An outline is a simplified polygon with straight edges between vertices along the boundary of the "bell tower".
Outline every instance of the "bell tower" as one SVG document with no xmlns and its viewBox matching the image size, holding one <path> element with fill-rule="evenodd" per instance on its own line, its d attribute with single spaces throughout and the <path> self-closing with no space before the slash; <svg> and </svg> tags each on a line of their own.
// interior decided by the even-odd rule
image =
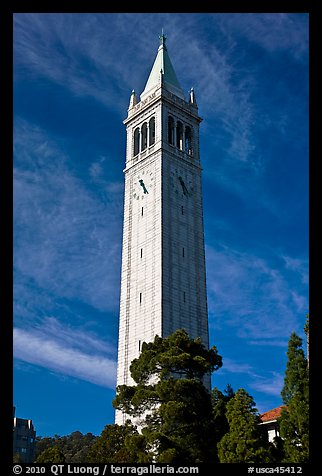
<svg viewBox="0 0 322 476">
<path fill-rule="evenodd" d="M 205 346 L 209 348 L 203 215 L 199 145 L 199 125 L 202 120 L 199 115 L 194 90 L 191 89 L 186 100 L 169 57 L 166 45 L 166 38 L 162 33 L 157 54 L 147 82 L 139 100 L 133 90 L 131 94 L 127 117 L 124 121 L 127 132 L 123 235 L 117 381 L 117 385 L 134 385 L 129 369 L 132 360 L 138 357 L 143 341 L 152 342 L 155 336 L 165 337 L 181 327 L 186 330 L 192 338 L 200 337 Z M 123 424 L 126 416 L 117 410 L 115 422 Z M 210 391 L 210 375 L 205 384 Z"/>
</svg>

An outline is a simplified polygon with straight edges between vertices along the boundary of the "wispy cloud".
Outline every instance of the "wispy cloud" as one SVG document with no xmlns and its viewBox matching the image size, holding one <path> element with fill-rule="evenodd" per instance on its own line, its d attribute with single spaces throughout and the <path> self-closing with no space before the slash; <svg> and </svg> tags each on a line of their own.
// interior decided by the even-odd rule
<svg viewBox="0 0 322 476">
<path fill-rule="evenodd" d="M 109 65 L 107 61 L 108 55 L 101 55 L 104 53 L 103 44 L 96 42 L 101 29 L 97 29 L 97 36 L 93 37 L 90 29 L 95 27 L 95 15 L 89 15 L 86 19 L 83 15 L 71 14 L 15 14 L 14 19 L 15 37 L 14 48 L 16 59 L 16 79 L 19 80 L 20 75 L 37 79 L 42 77 L 54 82 L 66 88 L 74 94 L 81 96 L 92 96 L 104 104 L 110 104 L 117 93 L 115 87 L 109 80 L 109 75 L 105 74 L 105 81 L 103 81 L 104 73 L 107 73 Z M 84 66 L 84 61 L 92 65 L 93 73 L 85 75 Z M 98 62 L 98 58 L 103 58 L 102 62 Z M 100 51 L 96 50 L 100 44 Z"/>
<path fill-rule="evenodd" d="M 308 14 L 294 13 L 261 13 L 255 14 L 245 13 L 243 14 L 237 14 L 225 15 L 225 17 L 219 17 L 219 21 L 223 30 L 230 36 L 233 32 L 236 39 L 236 34 L 248 39 L 251 42 L 270 52 L 282 51 L 286 51 L 294 56 L 297 60 L 307 53 L 309 40 L 307 27 L 308 19 Z"/>
<path fill-rule="evenodd" d="M 250 387 L 258 391 L 269 395 L 280 396 L 282 389 L 284 385 L 284 376 L 273 371 L 269 377 L 257 376 L 257 380 L 249 383 Z"/>
<path fill-rule="evenodd" d="M 308 277 L 309 279 L 308 271 L 308 267 L 306 262 L 302 259 L 296 258 L 284 255 L 282 257 L 285 263 L 285 265 L 286 269 L 290 270 L 295 273 L 298 274 L 303 284 L 308 284 Z"/>
<path fill-rule="evenodd" d="M 288 339 L 291 331 L 297 329 L 298 325 L 297 320 L 299 313 L 305 314 L 307 310 L 307 288 L 297 274 L 282 266 L 283 261 L 281 256 L 277 266 L 277 258 L 272 254 L 271 259 L 250 253 L 218 245 L 216 246 L 208 246 L 206 250 L 207 264 L 207 282 L 211 320 L 211 325 L 220 328 L 222 321 L 227 326 L 235 327 L 239 336 L 248 339 L 250 343 L 256 340 L 264 342 L 271 341 L 275 345 L 280 345 L 281 338 Z M 306 269 L 304 260 L 301 264 L 302 273 Z"/>
<path fill-rule="evenodd" d="M 111 388 L 115 388 L 116 374 L 116 364 L 115 359 L 110 356 L 113 351 L 108 344 L 94 336 L 75 328 L 64 326 L 53 318 L 46 318 L 42 325 L 35 328 L 24 329 L 20 328 L 14 328 L 14 357 L 25 362 L 51 370 L 60 374 L 78 378 L 100 386 Z"/>
<path fill-rule="evenodd" d="M 70 325 L 64 325 L 55 318 L 53 317 L 46 317 L 43 321 L 41 326 L 37 328 L 36 332 L 42 335 L 46 335 L 47 339 L 52 340 L 57 340 L 63 343 L 64 346 L 73 348 L 75 346 L 83 352 L 89 351 L 91 352 L 95 351 L 96 354 L 107 354 L 112 355 L 116 354 L 116 349 L 109 343 L 98 338 L 94 333 L 69 326 Z"/>
<path fill-rule="evenodd" d="M 151 55 L 151 44 L 147 38 L 151 37 L 157 41 L 157 34 L 143 25 L 150 22 L 149 16 L 143 15 L 141 22 L 137 14 L 94 14 L 71 14 L 65 13 L 55 14 L 23 13 L 14 15 L 15 40 L 14 44 L 16 71 L 16 80 L 21 74 L 27 77 L 44 77 L 60 85 L 79 96 L 90 96 L 124 115 L 131 91 L 134 86 L 131 71 L 138 69 L 137 65 L 142 63 L 148 50 Z M 131 31 L 136 31 L 136 44 L 131 41 Z M 145 85 L 141 84 L 142 90 Z M 143 71 L 143 75 L 148 73 Z"/>
<path fill-rule="evenodd" d="M 235 373 L 249 374 L 253 374 L 253 367 L 249 364 L 247 363 L 237 362 L 229 358 L 225 357 L 223 361 L 224 363 L 223 367 L 223 371 L 231 372 L 232 373 L 237 374 Z"/>
<path fill-rule="evenodd" d="M 69 168 L 67 158 L 57 144 L 40 129 L 25 122 L 18 121 L 15 130 L 14 206 L 14 234 L 15 248 L 14 265 L 18 284 L 22 282 L 20 276 L 34 281 L 38 287 L 67 298 L 76 298 L 100 310 L 114 310 L 118 309 L 119 287 L 116 271 L 120 266 L 121 207 L 107 198 L 105 203 L 93 193 Z M 105 181 L 104 186 L 111 187 L 111 182 Z M 120 188 L 116 195 L 123 196 Z"/>
<path fill-rule="evenodd" d="M 274 371 L 264 371 L 261 369 L 257 369 L 252 365 L 228 358 L 223 358 L 223 365 L 221 372 L 235 375 L 244 374 L 245 384 L 247 388 L 253 389 L 263 394 L 272 395 L 279 397 L 284 384 L 284 376 Z"/>
</svg>

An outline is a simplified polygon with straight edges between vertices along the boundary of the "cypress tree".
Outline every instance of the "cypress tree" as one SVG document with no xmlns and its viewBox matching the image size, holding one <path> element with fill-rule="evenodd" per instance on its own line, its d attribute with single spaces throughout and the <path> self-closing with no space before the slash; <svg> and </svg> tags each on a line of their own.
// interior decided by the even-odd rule
<svg viewBox="0 0 322 476">
<path fill-rule="evenodd" d="M 302 339 L 293 331 L 289 341 L 287 354 L 288 358 L 284 381 L 284 386 L 281 392 L 282 399 L 287 408 L 283 410 L 279 419 L 280 435 L 283 440 L 284 452 L 284 462 L 297 463 L 304 462 L 308 462 L 309 458 L 309 378 L 308 363 L 302 348 Z"/>
<path fill-rule="evenodd" d="M 239 389 L 234 396 L 227 404 L 226 416 L 229 426 L 229 431 L 225 434 L 217 445 L 220 463 L 255 463 L 270 462 L 272 459 L 272 446 L 268 441 L 267 436 L 259 425 L 260 421 L 259 416 L 253 398 L 243 389 Z"/>
</svg>

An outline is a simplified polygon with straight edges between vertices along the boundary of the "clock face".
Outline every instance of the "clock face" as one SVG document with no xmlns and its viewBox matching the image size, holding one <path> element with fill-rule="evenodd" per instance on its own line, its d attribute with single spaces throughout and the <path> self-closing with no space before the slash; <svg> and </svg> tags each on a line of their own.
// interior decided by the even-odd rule
<svg viewBox="0 0 322 476">
<path fill-rule="evenodd" d="M 193 183 L 190 175 L 185 171 L 178 169 L 172 169 L 170 177 L 170 184 L 176 195 L 180 197 L 190 197 L 193 193 Z"/>
<path fill-rule="evenodd" d="M 154 178 L 152 170 L 147 169 L 140 172 L 134 175 L 133 182 L 133 195 L 134 199 L 138 200 L 143 199 L 149 196 L 153 187 L 154 183 Z"/>
</svg>

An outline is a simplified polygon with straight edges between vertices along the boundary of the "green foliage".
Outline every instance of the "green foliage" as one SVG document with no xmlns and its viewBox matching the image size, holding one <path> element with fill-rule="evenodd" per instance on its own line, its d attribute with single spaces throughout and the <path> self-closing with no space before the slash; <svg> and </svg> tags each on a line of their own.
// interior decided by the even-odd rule
<svg viewBox="0 0 322 476">
<path fill-rule="evenodd" d="M 97 437 L 91 433 L 88 433 L 84 435 L 79 431 L 75 431 L 69 435 L 61 437 L 58 434 L 53 437 L 44 437 L 46 438 L 37 437 L 36 444 L 36 457 L 45 450 L 52 447 L 57 446 L 64 456 L 66 463 L 87 463 L 87 454 Z"/>
<path fill-rule="evenodd" d="M 216 448 L 214 444 L 215 429 L 213 420 L 211 398 L 210 394 L 201 381 L 204 377 L 222 366 L 222 359 L 219 355 L 215 346 L 208 350 L 203 345 L 200 339 L 190 339 L 187 333 L 183 330 L 178 330 L 166 338 L 156 337 L 153 343 L 143 343 L 140 357 L 134 360 L 130 366 L 131 374 L 137 385 L 131 387 L 123 385 L 117 388 L 117 394 L 112 406 L 127 414 L 141 419 L 142 431 L 146 446 L 146 450 L 154 461 L 166 463 L 187 463 L 208 461 L 216 461 Z"/>
<path fill-rule="evenodd" d="M 308 381 L 308 367 L 304 352 L 302 348 L 302 339 L 293 332 L 289 341 L 287 354 L 288 360 L 285 374 L 284 385 L 281 394 L 284 403 L 288 405 L 291 399 L 298 393 L 308 400 L 308 394 L 309 390 Z"/>
<path fill-rule="evenodd" d="M 139 463 L 148 462 L 149 460 L 147 453 L 145 449 L 145 444 L 143 436 L 138 433 L 136 429 L 132 424 L 129 423 L 124 425 L 107 425 L 99 436 L 89 452 L 87 458 L 87 462 L 92 463 Z"/>
<path fill-rule="evenodd" d="M 223 393 L 218 388 L 214 387 L 211 394 L 213 413 L 215 432 L 215 444 L 217 444 L 221 439 L 229 430 L 229 424 L 226 416 L 227 406 L 228 402 L 233 398 L 235 394 L 231 386 L 228 384 Z"/>
<path fill-rule="evenodd" d="M 154 418 L 147 418 L 148 425 L 142 430 L 150 445 L 157 445 L 156 461 L 177 463 L 200 462 L 214 460 L 215 456 L 215 447 L 213 443 L 214 427 L 210 394 L 201 382 L 193 379 L 182 379 L 169 378 L 164 381 L 160 381 L 156 386 L 156 391 L 159 397 L 160 405 L 154 413 Z"/>
<path fill-rule="evenodd" d="M 151 374 L 160 379 L 164 379 L 172 375 L 181 376 L 185 377 L 189 379 L 196 378 L 201 379 L 206 373 L 210 373 L 222 366 L 222 359 L 218 354 L 215 346 L 208 351 L 203 345 L 200 338 L 190 339 L 186 331 L 181 329 L 176 331 L 166 338 L 155 337 L 154 342 L 142 344 L 142 352 L 139 358 L 133 360 L 130 367 L 131 375 L 137 384 L 147 384 Z"/>
<path fill-rule="evenodd" d="M 18 453 L 14 453 L 13 456 L 13 463 L 23 463 L 23 459 L 22 459 L 20 454 Z"/>
<path fill-rule="evenodd" d="M 306 316 L 306 321 L 304 327 L 304 331 L 307 336 L 309 333 L 309 312 Z"/>
<path fill-rule="evenodd" d="M 59 464 L 61 463 L 65 463 L 65 458 L 63 454 L 60 449 L 56 446 L 54 446 L 46 449 L 41 453 L 39 454 L 35 460 L 35 463 L 55 463 Z"/>
<path fill-rule="evenodd" d="M 290 337 L 287 354 L 288 358 L 284 381 L 284 386 L 281 393 L 284 402 L 288 408 L 283 410 L 279 419 L 280 435 L 283 440 L 283 445 L 285 454 L 283 462 L 296 463 L 309 462 L 309 377 L 308 364 L 302 348 L 302 339 L 293 332 Z"/>
<path fill-rule="evenodd" d="M 252 397 L 243 389 L 239 389 L 234 396 L 227 404 L 226 417 L 229 424 L 229 431 L 225 434 L 217 446 L 220 463 L 267 463 L 272 461 L 272 448 L 268 441 L 267 436 L 259 425 L 260 420 Z"/>
<path fill-rule="evenodd" d="M 36 438 L 35 453 L 35 457 L 36 457 L 45 450 L 50 447 L 54 446 L 55 442 L 53 437 L 43 437 L 37 436 Z"/>
<path fill-rule="evenodd" d="M 208 350 L 202 344 L 200 339 L 190 339 L 185 330 L 179 330 L 166 338 L 156 337 L 152 343 L 143 343 L 141 355 L 131 363 L 130 370 L 136 386 L 119 386 L 112 406 L 133 418 L 140 429 L 129 421 L 124 425 L 106 425 L 99 438 L 89 433 L 85 435 L 78 431 L 63 437 L 37 438 L 35 463 L 146 463 L 150 462 L 184 464 L 208 462 L 237 463 L 265 463 L 280 462 L 299 463 L 308 461 L 309 447 L 308 417 L 309 381 L 307 360 L 302 349 L 302 341 L 294 332 L 291 336 L 287 353 L 288 359 L 282 396 L 286 406 L 279 420 L 281 436 L 272 444 L 268 442 L 267 433 L 259 418 L 253 399 L 243 388 L 235 393 L 229 384 L 222 393 L 216 386 L 210 394 L 202 383 L 204 378 L 222 366 L 222 359 L 215 346 Z"/>
</svg>

